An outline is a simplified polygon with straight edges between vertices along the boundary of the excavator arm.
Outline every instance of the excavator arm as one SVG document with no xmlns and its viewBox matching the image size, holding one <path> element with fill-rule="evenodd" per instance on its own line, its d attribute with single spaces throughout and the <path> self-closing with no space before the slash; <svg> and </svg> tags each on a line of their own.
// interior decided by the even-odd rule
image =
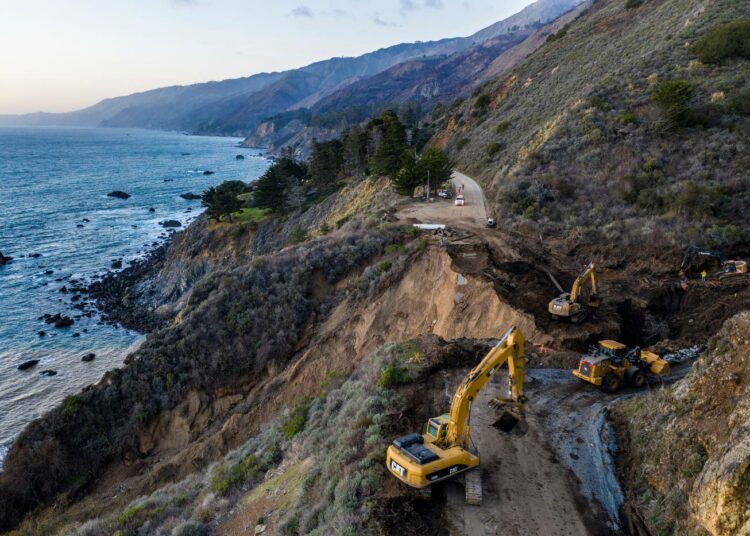
<svg viewBox="0 0 750 536">
<path fill-rule="evenodd" d="M 478 365 L 471 370 L 457 390 L 453 397 L 450 412 L 450 421 L 445 440 L 445 445 L 457 445 L 468 449 L 470 428 L 469 421 L 471 405 L 480 391 L 506 362 L 508 363 L 511 401 L 520 405 L 526 401 L 523 390 L 525 381 L 524 338 L 520 331 L 515 327 L 511 327 L 488 353 Z"/>
<path fill-rule="evenodd" d="M 575 303 L 578 302 L 579 295 L 581 287 L 589 278 L 591 282 L 591 297 L 595 299 L 598 293 L 595 265 L 591 261 L 576 279 L 573 284 L 570 295 L 570 300 Z"/>
</svg>

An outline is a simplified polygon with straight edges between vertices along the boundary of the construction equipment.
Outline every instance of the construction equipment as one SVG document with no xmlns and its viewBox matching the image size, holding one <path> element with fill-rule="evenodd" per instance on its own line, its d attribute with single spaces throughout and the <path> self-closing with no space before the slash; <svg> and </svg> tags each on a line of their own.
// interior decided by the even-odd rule
<svg viewBox="0 0 750 536">
<path fill-rule="evenodd" d="M 569 293 L 563 293 L 549 302 L 548 310 L 553 320 L 569 318 L 573 323 L 579 323 L 583 321 L 593 308 L 598 307 L 599 303 L 596 272 L 595 265 L 591 261 L 575 280 Z M 588 298 L 585 302 L 582 299 L 582 287 L 588 281 L 590 281 L 591 288 Z"/>
<path fill-rule="evenodd" d="M 749 277 L 747 262 L 738 260 L 728 260 L 722 253 L 695 246 L 688 247 L 680 267 L 680 277 L 687 278 L 689 273 L 702 267 L 706 268 L 705 260 L 719 261 L 721 270 L 713 276 L 720 280 L 743 277 Z"/>
<path fill-rule="evenodd" d="M 630 350 L 623 344 L 612 340 L 603 340 L 596 346 L 591 347 L 588 354 L 581 358 L 578 369 L 571 371 L 573 375 L 584 381 L 599 386 L 604 392 L 613 393 L 618 391 L 625 385 L 637 388 L 643 388 L 647 383 L 649 374 L 659 376 L 666 374 L 669 370 L 669 363 L 661 358 L 655 353 L 643 350 L 637 347 Z"/>
<path fill-rule="evenodd" d="M 422 434 L 416 433 L 397 438 L 388 448 L 386 463 L 389 471 L 401 481 L 415 488 L 422 489 L 432 484 L 459 474 L 478 466 L 480 461 L 476 453 L 470 450 L 470 419 L 471 405 L 481 390 L 504 364 L 508 363 L 509 375 L 510 399 L 493 399 L 494 407 L 501 405 L 507 408 L 508 414 L 518 422 L 523 405 L 527 400 L 523 393 L 525 380 L 524 337 L 516 327 L 511 327 L 481 361 L 464 379 L 452 398 L 450 412 L 427 420 Z M 473 497 L 481 487 L 475 481 L 478 474 L 477 470 L 470 479 L 467 475 L 467 501 L 476 503 L 478 497 Z"/>
</svg>

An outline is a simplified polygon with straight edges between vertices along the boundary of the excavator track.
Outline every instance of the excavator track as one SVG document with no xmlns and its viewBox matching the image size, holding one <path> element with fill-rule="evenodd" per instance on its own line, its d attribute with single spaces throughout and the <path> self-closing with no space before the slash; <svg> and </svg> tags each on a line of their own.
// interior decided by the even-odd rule
<svg viewBox="0 0 750 536">
<path fill-rule="evenodd" d="M 465 472 L 465 504 L 478 506 L 482 504 L 482 490 L 481 471 L 478 467 Z"/>
</svg>

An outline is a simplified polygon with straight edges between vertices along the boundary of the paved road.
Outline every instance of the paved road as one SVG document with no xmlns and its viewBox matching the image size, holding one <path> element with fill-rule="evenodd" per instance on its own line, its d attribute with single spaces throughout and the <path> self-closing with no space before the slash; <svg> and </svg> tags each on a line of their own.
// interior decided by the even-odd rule
<svg viewBox="0 0 750 536">
<path fill-rule="evenodd" d="M 465 197 L 466 203 L 461 207 L 455 206 L 454 199 L 448 200 L 437 198 L 430 202 L 418 202 L 404 207 L 398 212 L 398 216 L 403 219 L 412 218 L 422 223 L 446 224 L 451 225 L 461 224 L 465 226 L 476 227 L 474 226 L 484 227 L 487 219 L 486 202 L 482 189 L 475 180 L 459 172 L 454 172 L 451 181 L 457 193 L 461 190 Z"/>
</svg>

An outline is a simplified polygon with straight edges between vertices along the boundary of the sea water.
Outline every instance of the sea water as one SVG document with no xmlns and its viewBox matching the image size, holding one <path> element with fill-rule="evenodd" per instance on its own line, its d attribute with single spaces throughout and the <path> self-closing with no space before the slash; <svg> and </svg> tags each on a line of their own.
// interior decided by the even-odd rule
<svg viewBox="0 0 750 536">
<path fill-rule="evenodd" d="M 180 194 L 190 192 L 199 194 L 208 187 L 229 180 L 253 181 L 267 169 L 269 162 L 257 150 L 237 149 L 238 138 L 203 137 L 144 130 L 48 128 L 40 129 L 0 129 L 0 252 L 15 259 L 0 269 L 0 465 L 13 439 L 32 421 L 70 395 L 99 380 L 106 371 L 119 366 L 127 354 L 137 348 L 142 336 L 129 330 L 101 323 L 99 318 L 77 318 L 71 328 L 56 329 L 39 320 L 40 315 L 60 313 L 75 318 L 81 312 L 73 308 L 69 296 L 59 291 L 73 279 L 84 283 L 107 270 L 114 259 L 130 260 L 144 255 L 156 242 L 165 240 L 165 229 L 158 223 L 173 218 L 185 225 L 202 212 L 200 202 L 181 199 Z M 35 358 L 41 362 L 30 370 L 18 371 L 18 364 Z M 131 195 L 127 201 L 106 196 L 117 189 Z M 96 353 L 94 362 L 81 362 L 82 355 Z M 56 376 L 40 375 L 43 370 L 56 370 Z"/>
</svg>

